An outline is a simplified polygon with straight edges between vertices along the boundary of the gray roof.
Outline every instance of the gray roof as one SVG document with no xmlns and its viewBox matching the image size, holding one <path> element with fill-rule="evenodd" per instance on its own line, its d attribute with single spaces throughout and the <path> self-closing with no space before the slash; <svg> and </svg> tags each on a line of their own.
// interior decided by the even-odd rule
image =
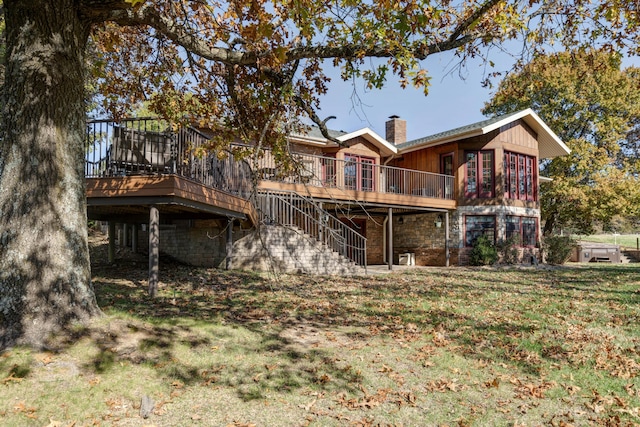
<svg viewBox="0 0 640 427">
<path fill-rule="evenodd" d="M 307 132 L 299 135 L 305 137 L 321 139 L 325 139 L 321 132 L 319 127 L 315 125 L 311 125 L 313 126 L 309 126 Z M 343 135 L 347 134 L 347 132 L 330 129 L 328 129 L 329 135 L 334 138 L 337 138 Z"/>
</svg>

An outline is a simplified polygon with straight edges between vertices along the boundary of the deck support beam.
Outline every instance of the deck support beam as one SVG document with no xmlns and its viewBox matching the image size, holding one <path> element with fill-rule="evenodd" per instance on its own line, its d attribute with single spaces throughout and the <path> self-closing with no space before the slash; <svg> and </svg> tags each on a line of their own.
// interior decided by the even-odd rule
<svg viewBox="0 0 640 427">
<path fill-rule="evenodd" d="M 392 271 L 393 261 L 393 212 L 392 208 L 388 208 L 387 234 L 387 250 L 388 254 L 387 256 L 388 270 Z"/>
<path fill-rule="evenodd" d="M 109 221 L 108 224 L 108 261 L 110 265 L 115 261 L 115 249 L 116 227 L 116 223 L 113 221 Z"/>
<path fill-rule="evenodd" d="M 226 270 L 231 270 L 233 267 L 232 259 L 233 255 L 233 228 L 234 220 L 230 218 L 227 222 L 226 233 L 226 248 L 225 246 L 226 254 L 226 261 L 225 266 Z"/>
<path fill-rule="evenodd" d="M 157 297 L 159 278 L 159 211 L 157 206 L 150 206 L 149 223 L 149 278 L 148 282 L 149 288 L 149 297 Z"/>
</svg>

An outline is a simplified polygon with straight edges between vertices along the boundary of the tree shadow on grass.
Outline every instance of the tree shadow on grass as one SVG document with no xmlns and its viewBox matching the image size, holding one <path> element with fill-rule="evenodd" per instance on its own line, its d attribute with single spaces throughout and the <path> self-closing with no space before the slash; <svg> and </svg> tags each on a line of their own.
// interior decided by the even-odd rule
<svg viewBox="0 0 640 427">
<path fill-rule="evenodd" d="M 448 349 L 466 358 L 507 364 L 523 374 L 540 376 L 542 363 L 556 363 L 563 350 L 555 341 L 534 342 L 530 349 L 523 345 L 544 326 L 528 321 L 526 316 L 500 313 L 501 306 L 491 307 L 501 315 L 484 317 L 481 310 L 464 310 L 478 303 L 477 294 L 490 292 L 535 300 L 555 294 L 559 306 L 568 306 L 576 291 L 593 304 L 607 300 L 627 303 L 637 297 L 637 292 L 610 288 L 593 282 L 586 271 L 564 271 L 549 274 L 526 270 L 517 272 L 523 284 L 519 287 L 486 281 L 486 275 L 476 275 L 472 269 L 465 275 L 447 272 L 356 278 L 293 276 L 274 281 L 258 274 L 189 267 L 168 262 L 161 263 L 161 283 L 159 297 L 152 299 L 147 296 L 145 262 L 119 259 L 116 266 L 94 264 L 94 283 L 99 305 L 111 320 L 101 326 L 77 330 L 68 341 L 58 344 L 61 350 L 82 338 L 92 340 L 99 352 L 85 368 L 103 374 L 125 362 L 153 367 L 159 375 L 187 385 L 214 385 L 232 388 L 243 401 L 264 398 L 268 390 L 294 391 L 306 388 L 324 391 L 358 392 L 362 377 L 343 365 L 335 355 L 340 349 L 365 343 L 379 335 L 407 341 L 411 334 L 423 341 L 436 340 L 441 333 Z M 200 355 L 210 353 L 214 348 L 218 357 L 186 358 L 184 352 Z M 619 271 L 603 274 L 609 280 L 621 280 Z M 342 331 L 338 340 L 330 341 L 323 334 Z"/>
<path fill-rule="evenodd" d="M 98 302 L 106 316 L 87 327 L 76 329 L 51 343 L 50 349 L 60 352 L 82 340 L 90 342 L 98 351 L 82 368 L 96 374 L 107 374 L 122 363 L 144 365 L 155 370 L 158 378 L 169 378 L 184 385 L 213 385 L 233 388 L 241 400 L 263 399 L 268 390 L 292 392 L 304 387 L 321 390 L 356 391 L 360 375 L 341 367 L 331 352 L 315 342 L 307 342 L 287 336 L 284 331 L 306 321 L 288 317 L 283 307 L 263 307 L 256 295 L 264 295 L 274 291 L 274 282 L 259 275 L 248 273 L 228 273 L 211 269 L 198 269 L 166 262 L 162 264 L 160 293 L 156 299 L 147 296 L 146 265 L 129 260 L 117 260 L 115 265 L 94 265 L 94 286 Z M 209 357 L 213 350 L 219 353 L 219 357 Z M 184 355 L 193 352 L 193 358 Z"/>
</svg>

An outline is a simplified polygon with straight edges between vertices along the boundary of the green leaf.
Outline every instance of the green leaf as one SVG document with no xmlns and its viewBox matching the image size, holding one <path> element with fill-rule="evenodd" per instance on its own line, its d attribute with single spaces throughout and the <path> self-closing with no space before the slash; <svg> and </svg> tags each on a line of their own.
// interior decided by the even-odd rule
<svg viewBox="0 0 640 427">
<path fill-rule="evenodd" d="M 145 2 L 147 0 L 125 0 L 126 3 L 130 3 L 132 7 L 134 7 L 138 4 L 141 4 Z"/>
</svg>

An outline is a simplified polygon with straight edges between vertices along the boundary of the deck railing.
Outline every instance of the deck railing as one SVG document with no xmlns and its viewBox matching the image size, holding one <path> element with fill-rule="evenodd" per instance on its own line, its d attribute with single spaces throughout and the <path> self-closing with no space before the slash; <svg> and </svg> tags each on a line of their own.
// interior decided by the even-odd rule
<svg viewBox="0 0 640 427">
<path fill-rule="evenodd" d="M 167 122 L 150 118 L 137 118 L 118 121 L 102 120 L 92 120 L 87 123 L 86 135 L 85 176 L 89 178 L 133 175 L 174 174 L 190 179 L 210 187 L 247 198 L 252 188 L 251 167 L 245 162 L 236 160 L 228 152 L 219 157 L 217 153 L 197 155 L 200 147 L 210 139 L 194 128 L 188 127 L 173 132 Z"/>
<path fill-rule="evenodd" d="M 381 165 L 370 162 L 306 154 L 293 154 L 293 167 L 285 167 L 266 149 L 255 162 L 237 161 L 225 151 L 221 157 L 217 153 L 196 155 L 201 147 L 208 142 L 208 138 L 196 129 L 187 127 L 174 132 L 167 122 L 151 118 L 137 118 L 118 121 L 92 120 L 87 123 L 85 166 L 85 177 L 100 177 L 151 174 L 176 174 L 233 194 L 248 196 L 252 187 L 252 167 L 258 175 L 258 179 L 283 183 L 302 183 L 310 186 L 435 198 L 452 200 L 454 196 L 454 180 L 451 176 Z"/>
<path fill-rule="evenodd" d="M 294 166 L 290 168 L 283 168 L 275 158 L 268 151 L 257 161 L 257 169 L 260 179 L 274 182 L 298 184 L 305 184 L 310 186 L 369 192 L 388 193 L 453 200 L 454 196 L 454 177 L 452 176 L 381 165 L 368 162 L 305 154 L 294 154 Z"/>
<path fill-rule="evenodd" d="M 312 201 L 292 192 L 275 192 L 268 191 L 257 194 L 257 209 L 265 224 L 276 224 L 300 229 L 304 234 L 322 243 L 327 247 L 366 269 L 366 238 Z"/>
</svg>

